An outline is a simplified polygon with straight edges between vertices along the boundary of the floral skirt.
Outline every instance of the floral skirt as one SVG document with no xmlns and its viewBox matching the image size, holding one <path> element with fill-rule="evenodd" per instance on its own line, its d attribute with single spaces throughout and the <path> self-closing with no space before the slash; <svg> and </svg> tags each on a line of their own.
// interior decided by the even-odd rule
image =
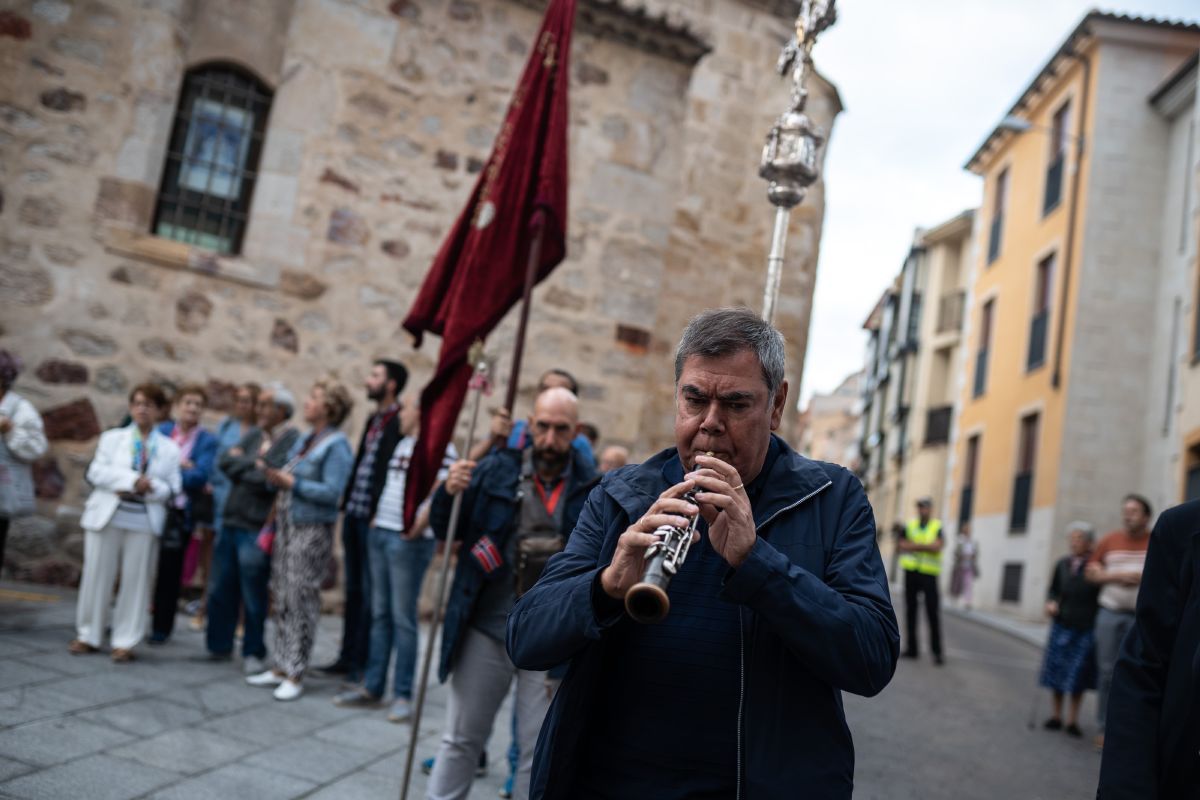
<svg viewBox="0 0 1200 800">
<path fill-rule="evenodd" d="M 1092 630 L 1075 630 L 1053 623 L 1049 634 L 1038 685 L 1063 693 L 1072 694 L 1096 688 L 1097 676 L 1094 635 Z"/>
</svg>

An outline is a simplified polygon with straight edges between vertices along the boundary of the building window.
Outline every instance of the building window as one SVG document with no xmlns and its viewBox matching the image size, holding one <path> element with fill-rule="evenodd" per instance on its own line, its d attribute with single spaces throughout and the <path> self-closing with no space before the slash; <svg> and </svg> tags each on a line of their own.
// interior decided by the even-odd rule
<svg viewBox="0 0 1200 800">
<path fill-rule="evenodd" d="M 1035 413 L 1023 417 L 1020 422 L 1020 434 L 1017 469 L 1014 479 L 1009 528 L 1011 532 L 1023 532 L 1027 530 L 1032 496 L 1039 423 L 1039 415 Z"/>
<path fill-rule="evenodd" d="M 973 392 L 973 397 L 980 397 L 985 392 L 990 345 L 994 320 L 994 299 L 984 303 L 981 309 L 979 343 L 979 348 L 976 355 Z"/>
<path fill-rule="evenodd" d="M 1036 267 L 1033 314 L 1031 319 L 1027 359 L 1027 371 L 1031 371 L 1044 365 L 1046 352 L 1052 299 L 1055 256 L 1051 254 L 1040 261 Z"/>
<path fill-rule="evenodd" d="M 272 94 L 268 88 L 249 73 L 228 64 L 209 64 L 186 72 L 169 144 L 152 230 L 154 234 L 224 254 L 238 254 L 244 236 Z"/>
<path fill-rule="evenodd" d="M 991 264 L 997 259 L 1000 253 L 1003 228 L 1003 219 L 1008 189 L 1009 173 L 1007 167 L 997 175 L 994 188 L 993 199 L 992 220 L 989 233 L 987 264 Z"/>
<path fill-rule="evenodd" d="M 1009 562 L 1004 564 L 1003 571 L 1000 601 L 1008 603 L 1021 603 L 1021 590 L 1023 578 L 1023 563 Z"/>
<path fill-rule="evenodd" d="M 924 445 L 928 446 L 948 443 L 949 439 L 953 407 L 948 405 L 928 409 L 927 414 Z"/>
<path fill-rule="evenodd" d="M 959 507 L 959 527 L 970 521 L 973 511 L 973 502 L 974 486 L 976 482 L 980 443 L 980 434 L 970 436 L 966 443 L 962 484 Z"/>
<path fill-rule="evenodd" d="M 1067 148 L 1069 113 L 1070 105 L 1068 100 L 1054 114 L 1050 131 L 1051 141 L 1045 183 L 1043 210 L 1043 216 L 1047 215 L 1060 205 Z"/>
</svg>

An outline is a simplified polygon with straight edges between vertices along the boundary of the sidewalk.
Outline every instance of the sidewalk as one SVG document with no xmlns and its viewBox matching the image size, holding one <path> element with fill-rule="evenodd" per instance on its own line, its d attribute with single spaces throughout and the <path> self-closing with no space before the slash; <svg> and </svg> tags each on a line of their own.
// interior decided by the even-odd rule
<svg viewBox="0 0 1200 800">
<path fill-rule="evenodd" d="M 269 690 L 245 685 L 238 662 L 204 662 L 203 634 L 191 631 L 181 616 L 171 643 L 155 648 L 141 645 L 137 662 L 116 666 L 105 655 L 71 656 L 65 646 L 73 635 L 74 591 L 0 581 L 0 797 L 108 800 L 143 798 L 191 800 L 318 798 L 322 800 L 394 800 L 399 794 L 411 726 L 386 722 L 386 710 L 343 710 L 331 704 L 337 681 L 309 678 L 304 697 L 288 704 L 274 701 Z M 472 797 L 494 799 L 507 774 L 508 702 L 490 744 L 488 777 L 476 781 Z M 435 682 L 429 695 L 417 750 L 417 760 L 434 755 L 445 713 L 446 690 Z M 332 662 L 340 633 L 340 619 L 322 617 L 313 664 Z M 410 798 L 424 798 L 425 777 L 417 771 Z"/>
<path fill-rule="evenodd" d="M 1049 630 L 1049 622 L 1031 622 L 1010 617 L 1002 614 L 971 609 L 965 610 L 946 605 L 942 608 L 946 614 L 970 621 L 1006 634 L 1040 649 L 1045 645 Z"/>
</svg>

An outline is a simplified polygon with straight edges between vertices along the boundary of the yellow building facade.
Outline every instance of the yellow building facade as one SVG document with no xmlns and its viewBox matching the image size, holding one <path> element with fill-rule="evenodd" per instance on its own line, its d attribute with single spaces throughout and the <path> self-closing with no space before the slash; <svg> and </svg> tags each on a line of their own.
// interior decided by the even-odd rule
<svg viewBox="0 0 1200 800">
<path fill-rule="evenodd" d="M 977 242 L 960 369 L 963 375 L 947 479 L 951 532 L 969 522 L 983 554 L 976 601 L 983 607 L 1005 607 L 1029 617 L 1038 614 L 1054 560 L 1065 551 L 1064 526 L 1073 519 L 1087 519 L 1102 530 L 1114 527 L 1123 494 L 1147 491 L 1146 419 L 1151 416 L 1162 254 L 1159 233 L 1168 165 L 1164 154 L 1170 131 L 1146 101 L 1157 87 L 1194 54 L 1200 43 L 1198 26 L 1091 13 L 1073 31 L 966 166 L 983 178 L 983 196 L 976 224 Z"/>
</svg>

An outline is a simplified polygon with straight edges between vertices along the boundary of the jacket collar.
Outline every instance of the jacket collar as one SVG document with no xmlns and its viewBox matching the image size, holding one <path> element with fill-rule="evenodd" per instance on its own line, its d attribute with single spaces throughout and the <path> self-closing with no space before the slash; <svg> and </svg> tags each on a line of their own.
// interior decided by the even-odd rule
<svg viewBox="0 0 1200 800">
<path fill-rule="evenodd" d="M 811 498 L 831 485 L 831 480 L 819 464 L 796 453 L 780 438 L 772 434 L 780 448 L 780 452 L 769 473 L 766 484 L 754 510 L 756 526 L 762 527 L 780 513 Z M 676 448 L 667 448 L 641 464 L 624 467 L 606 476 L 602 484 L 605 490 L 621 507 L 631 519 L 639 517 L 667 487 L 662 468 L 671 460 L 679 460 Z"/>
<path fill-rule="evenodd" d="M 495 454 L 506 462 L 506 466 L 499 473 L 502 477 L 496 487 L 496 492 L 513 492 L 522 474 L 524 457 L 527 448 L 519 450 L 505 447 L 495 451 Z M 574 495 L 581 491 L 590 491 L 597 481 L 597 475 L 594 467 L 572 449 L 567 477 L 568 481 L 567 489 L 570 495 Z"/>
</svg>

